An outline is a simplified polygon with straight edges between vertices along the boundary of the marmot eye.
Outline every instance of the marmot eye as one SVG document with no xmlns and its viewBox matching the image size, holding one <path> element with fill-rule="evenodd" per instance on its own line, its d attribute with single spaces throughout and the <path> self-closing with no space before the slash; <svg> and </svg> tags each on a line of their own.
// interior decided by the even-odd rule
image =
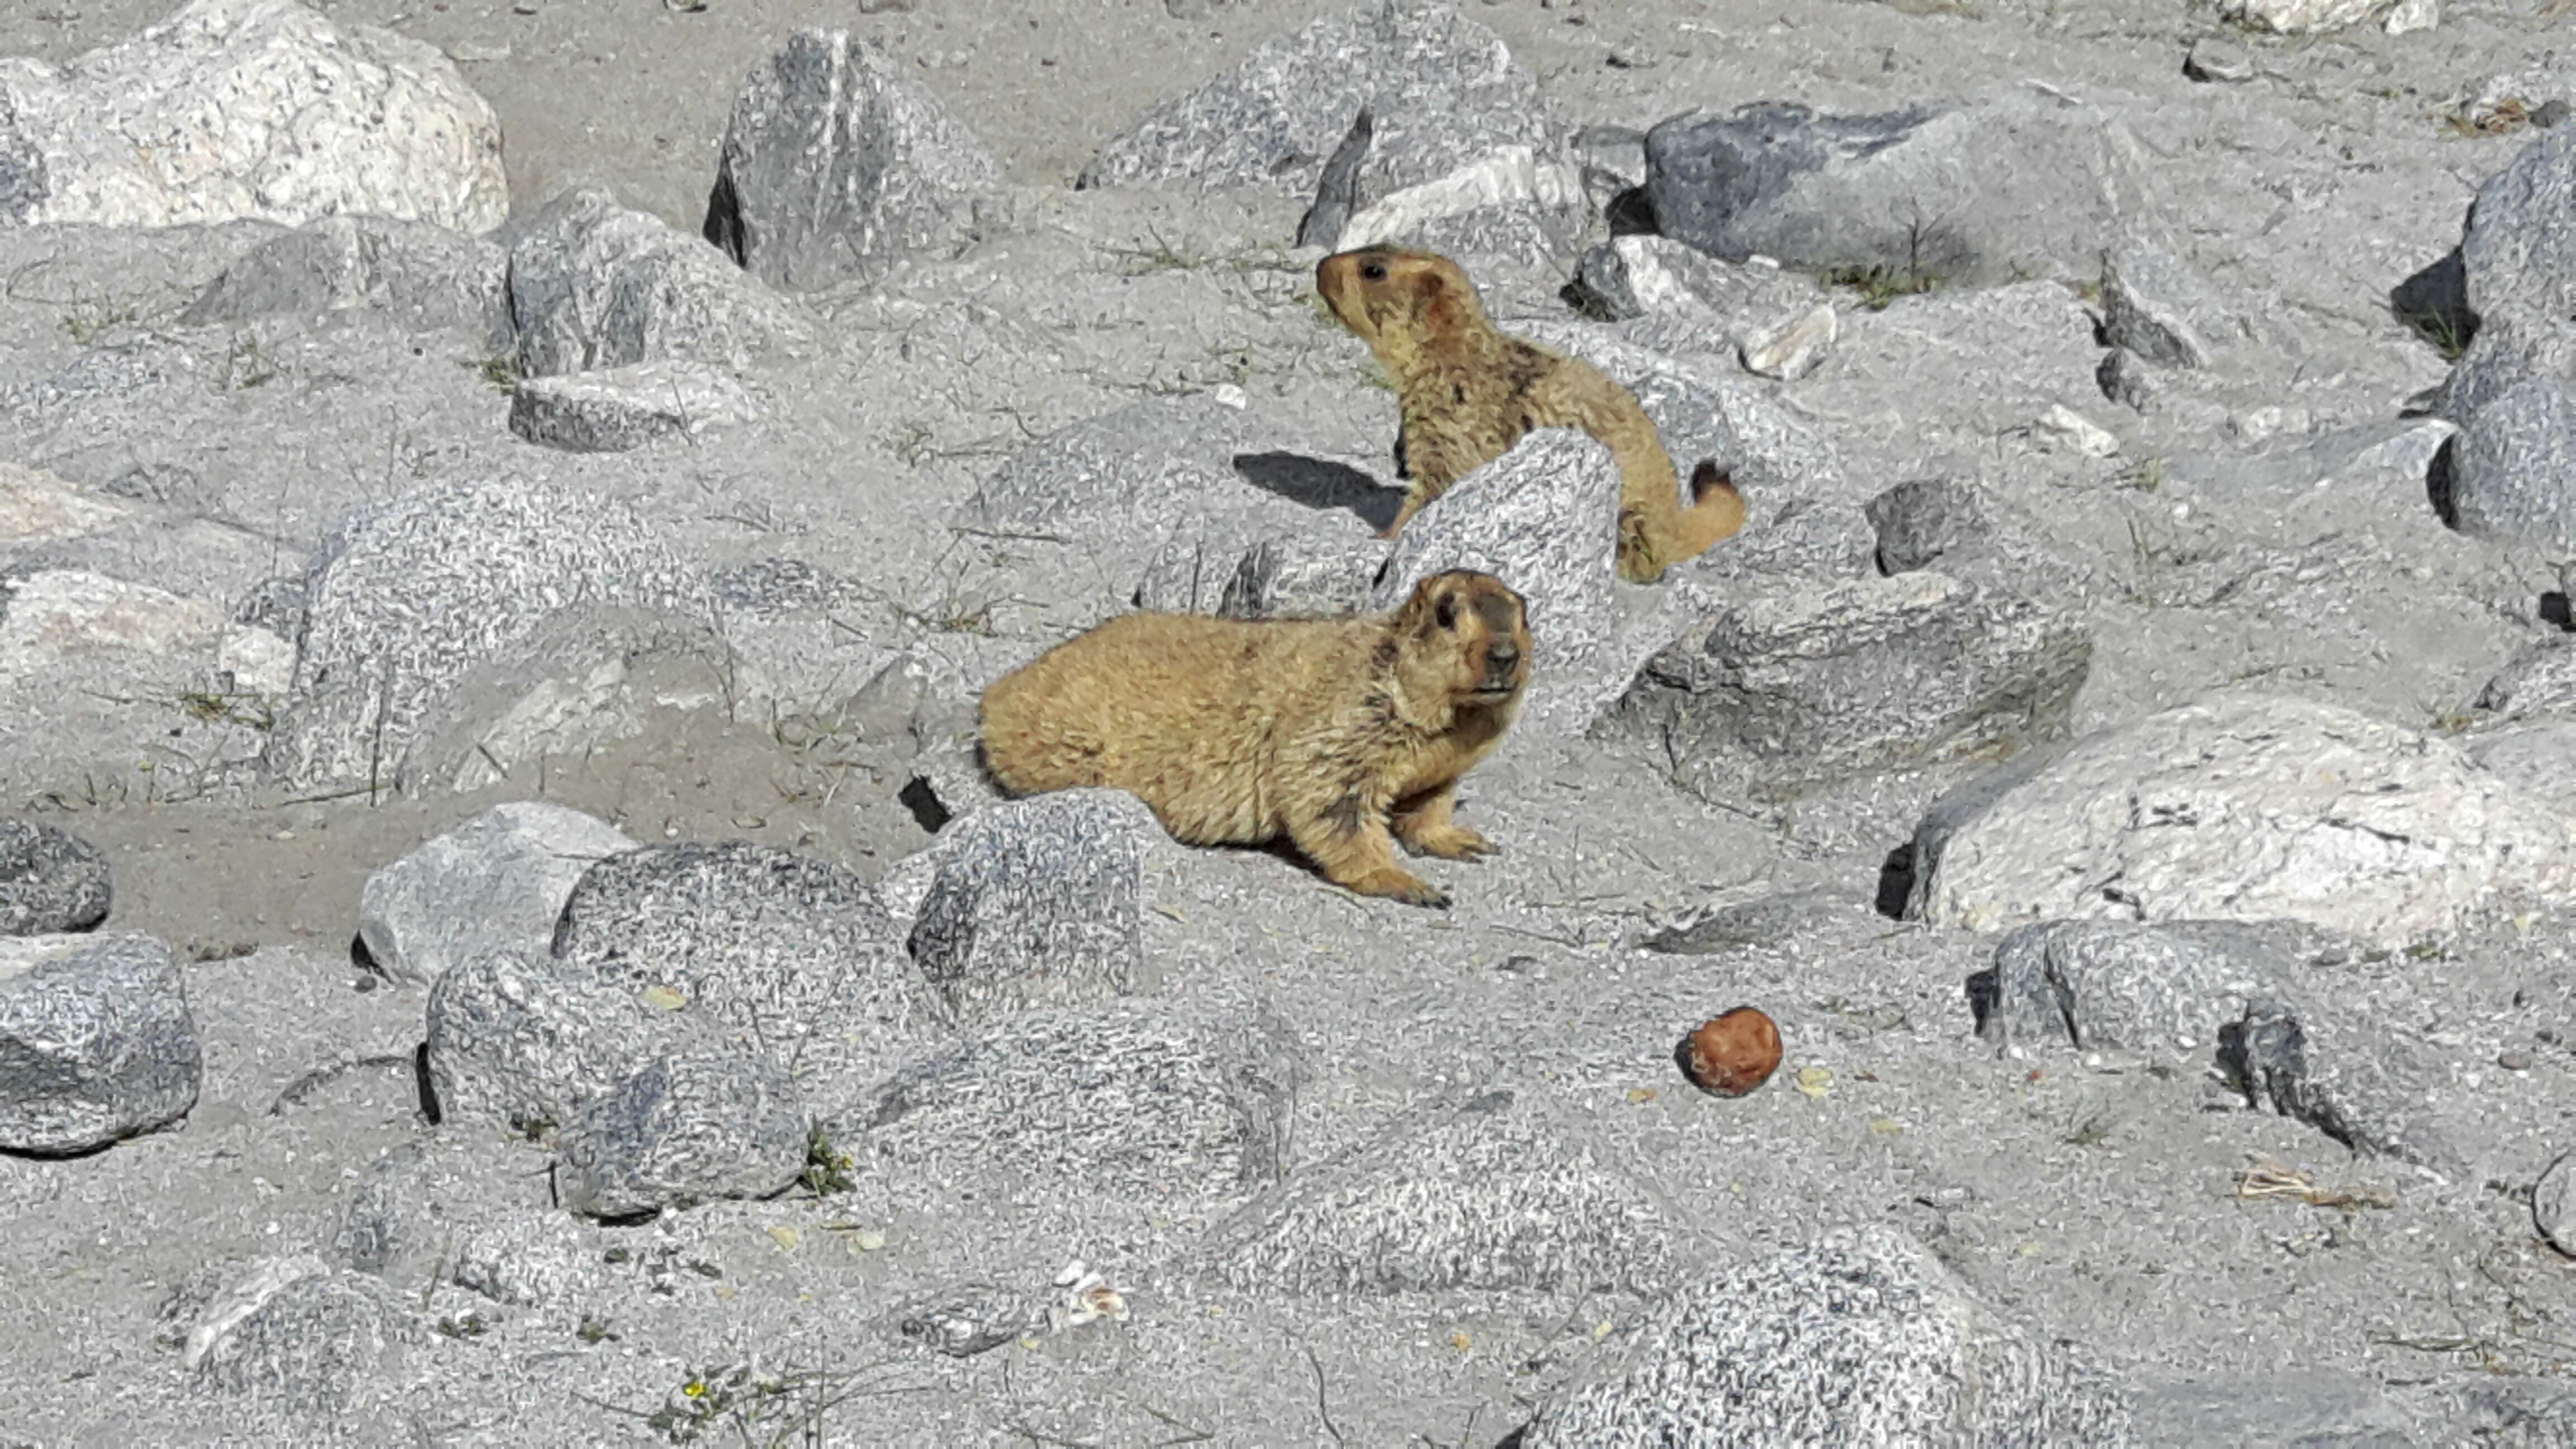
<svg viewBox="0 0 2576 1449">
<path fill-rule="evenodd" d="M 1386 279 L 1387 270 L 1383 263 L 1369 262 L 1361 265 L 1360 272 L 1363 278 L 1370 281 L 1382 281 Z"/>
<path fill-rule="evenodd" d="M 1457 612 L 1454 597 L 1444 595 L 1438 599 L 1435 609 L 1435 621 L 1441 629 L 1454 629 L 1457 621 Z"/>
</svg>

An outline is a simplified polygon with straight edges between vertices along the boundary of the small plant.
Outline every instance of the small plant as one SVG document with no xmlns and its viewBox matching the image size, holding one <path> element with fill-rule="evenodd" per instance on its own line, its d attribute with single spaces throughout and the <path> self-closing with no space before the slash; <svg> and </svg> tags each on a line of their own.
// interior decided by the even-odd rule
<svg viewBox="0 0 2576 1449">
<path fill-rule="evenodd" d="M 2435 347 L 2445 361 L 2456 362 L 2465 351 L 2469 339 L 2467 330 L 2453 313 L 2440 309 L 2424 309 L 2398 313 L 2399 320 L 2420 338 Z"/>
<path fill-rule="evenodd" d="M 2532 107 L 2523 97 L 2508 96 L 2486 104 L 2463 107 L 2444 116 L 2444 125 L 2453 136 L 2463 138 L 2508 134 L 2528 126 L 2532 120 Z"/>
<path fill-rule="evenodd" d="M 477 359 L 466 359 L 460 365 L 476 371 L 483 383 L 504 394 L 513 393 L 519 380 L 514 359 L 507 353 L 496 353 Z"/>
<path fill-rule="evenodd" d="M 478 1311 L 469 1310 L 465 1312 L 441 1318 L 433 1326 L 435 1331 L 444 1336 L 459 1340 L 469 1340 L 482 1337 L 489 1331 L 489 1326 Z"/>
<path fill-rule="evenodd" d="M 1910 264 L 1902 268 L 1875 265 L 1866 267 L 1847 266 L 1827 270 L 1820 279 L 1827 285 L 1846 288 L 1856 292 L 1861 305 L 1870 312 L 1882 311 L 1898 297 L 1931 293 L 1940 286 L 1939 279 Z"/>
<path fill-rule="evenodd" d="M 604 1341 L 612 1341 L 620 1338 L 605 1323 L 595 1318 L 585 1316 L 576 1331 L 576 1336 L 583 1344 L 594 1345 Z"/>
<path fill-rule="evenodd" d="M 274 726 L 274 713 L 263 698 L 250 692 L 234 691 L 198 690 L 181 692 L 177 701 L 180 711 L 192 720 L 209 724 L 237 724 L 265 732 Z"/>
<path fill-rule="evenodd" d="M 228 386 L 234 390 L 249 390 L 265 385 L 280 375 L 283 369 L 258 338 L 247 334 L 235 336 L 228 350 L 226 358 L 226 374 Z"/>
<path fill-rule="evenodd" d="M 109 330 L 132 321 L 139 315 L 138 309 L 130 303 L 111 305 L 82 303 L 64 316 L 60 324 L 67 336 L 80 346 L 90 346 Z"/>
<path fill-rule="evenodd" d="M 899 429 L 883 436 L 881 440 L 892 454 L 907 467 L 917 467 L 932 451 L 933 431 L 927 424 L 916 419 L 906 423 Z"/>
<path fill-rule="evenodd" d="M 797 1181 L 819 1198 L 849 1191 L 856 1185 L 853 1176 L 855 1162 L 850 1155 L 835 1148 L 823 1126 L 817 1123 L 810 1131 L 806 1166 Z"/>
</svg>

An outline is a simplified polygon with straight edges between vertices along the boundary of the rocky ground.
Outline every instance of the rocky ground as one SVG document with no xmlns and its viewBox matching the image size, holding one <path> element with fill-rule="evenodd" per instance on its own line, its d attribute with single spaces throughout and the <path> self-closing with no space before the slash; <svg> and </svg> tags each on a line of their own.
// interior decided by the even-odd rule
<svg viewBox="0 0 2576 1449">
<path fill-rule="evenodd" d="M 2576 54 L 2557 3 L 1715 0 L 573 4 L 96 0 L 1 14 L 0 163 L 0 1358 L 14 1390 L 0 1443 L 803 1444 L 2565 1443 L 2576 1439 L 2576 755 L 2576 241 Z M 1351 898 L 1281 851 L 1181 849 L 1121 794 L 998 799 L 972 752 L 982 685 L 1076 630 L 1139 605 L 1251 615 L 1382 607 L 1448 566 L 1492 568 L 1529 596 L 1538 674 L 1522 721 L 1461 806 L 1500 858 L 1423 864 L 1450 910 Z M 1394 397 L 1310 286 L 1326 249 L 1384 239 L 1453 254 L 1509 329 L 1590 359 L 1638 392 L 1679 461 L 1718 460 L 1749 500 L 1747 530 L 1650 588 L 1613 579 L 1607 452 L 1544 432 L 1460 485 L 1392 544 Z M 1750 1096 L 1701 1093 L 1675 1066 L 1684 1033 L 1739 1004 L 1777 1021 L 1786 1058 Z"/>
</svg>

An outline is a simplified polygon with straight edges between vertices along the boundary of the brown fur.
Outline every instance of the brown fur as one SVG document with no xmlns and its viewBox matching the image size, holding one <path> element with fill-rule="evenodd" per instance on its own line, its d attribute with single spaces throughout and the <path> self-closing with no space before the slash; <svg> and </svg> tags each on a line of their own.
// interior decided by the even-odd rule
<svg viewBox="0 0 2576 1449">
<path fill-rule="evenodd" d="M 1487 319 L 1470 279 L 1453 261 L 1428 253 L 1369 248 L 1327 256 L 1317 266 L 1317 288 L 1340 322 L 1368 344 L 1395 384 L 1402 411 L 1399 449 L 1412 481 L 1402 509 L 1384 536 L 1393 537 L 1423 507 L 1461 477 L 1503 453 L 1536 427 L 1578 427 L 1610 448 L 1622 473 L 1617 565 L 1623 579 L 1653 583 L 1669 565 L 1697 555 L 1742 527 L 1745 506 L 1730 481 L 1709 462 L 1694 471 L 1692 505 L 1682 507 L 1673 464 L 1652 422 L 1631 393 L 1588 364 L 1502 333 Z"/>
<path fill-rule="evenodd" d="M 1176 839 L 1193 844 L 1261 843 L 1285 834 L 1334 882 L 1362 894 L 1446 907 L 1448 896 L 1395 863 L 1395 839 L 1419 853 L 1465 860 L 1494 850 L 1485 837 L 1452 821 L 1457 780 L 1500 743 L 1527 684 L 1531 644 L 1521 599 L 1492 575 L 1455 571 L 1427 577 L 1393 613 L 1337 619 L 1247 622 L 1184 614 L 1138 613 L 1112 620 L 1060 645 L 987 688 L 980 707 L 984 760 L 997 781 L 1016 795 L 1089 785 L 1124 789 L 1142 798 Z"/>
</svg>

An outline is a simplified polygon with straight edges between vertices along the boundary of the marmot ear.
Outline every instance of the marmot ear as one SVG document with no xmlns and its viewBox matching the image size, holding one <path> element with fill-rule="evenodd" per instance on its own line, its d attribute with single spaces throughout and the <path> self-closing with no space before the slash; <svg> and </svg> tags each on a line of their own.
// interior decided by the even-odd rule
<svg viewBox="0 0 2576 1449">
<path fill-rule="evenodd" d="M 1425 267 L 1415 280 L 1416 312 L 1425 333 L 1435 338 L 1455 335 L 1463 329 L 1462 298 L 1443 271 L 1437 268 Z"/>
</svg>

